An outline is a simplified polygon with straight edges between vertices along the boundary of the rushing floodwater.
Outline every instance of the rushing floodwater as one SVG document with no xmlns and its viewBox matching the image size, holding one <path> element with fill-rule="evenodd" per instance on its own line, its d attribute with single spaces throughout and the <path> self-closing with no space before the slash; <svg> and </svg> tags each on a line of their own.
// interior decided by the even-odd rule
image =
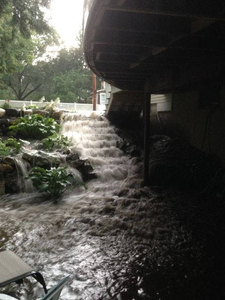
<svg viewBox="0 0 225 300">
<path fill-rule="evenodd" d="M 64 277 L 70 275 L 71 281 L 63 290 L 61 298 L 65 300 L 90 299 L 170 299 L 161 297 L 172 289 L 174 284 L 183 286 L 190 276 L 190 272 L 195 272 L 194 262 L 180 272 L 174 264 L 182 265 L 182 260 L 188 253 L 178 254 L 185 246 L 191 238 L 182 227 L 178 229 L 176 221 L 167 204 L 147 188 L 140 188 L 141 180 L 142 166 L 139 159 L 126 157 L 116 146 L 120 139 L 115 133 L 114 129 L 105 118 L 92 114 L 90 118 L 69 114 L 64 117 L 62 132 L 72 141 L 74 147 L 81 155 L 83 159 L 88 159 L 98 177 L 86 184 L 86 189 L 82 187 L 67 192 L 63 197 L 62 201 L 57 204 L 41 201 L 36 193 L 11 196 L 4 196 L 0 202 L 0 245 L 2 249 L 9 249 L 15 252 L 29 264 L 43 273 L 48 288 Z M 40 299 L 43 292 L 41 287 L 27 280 L 24 286 L 11 285 L 6 291 L 22 300 L 29 299 Z M 168 264 L 176 279 L 179 275 L 179 282 L 170 282 L 170 275 L 167 268 Z M 174 261 L 171 253 L 177 253 Z M 147 294 L 151 291 L 151 297 Z"/>
<path fill-rule="evenodd" d="M 63 291 L 63 299 L 95 299 L 103 293 L 102 286 L 104 280 L 104 259 L 112 253 L 104 253 L 104 236 L 108 237 L 108 232 L 120 230 L 123 225 L 123 219 L 116 215 L 109 218 L 114 213 L 116 206 L 121 205 L 119 197 L 114 194 L 123 187 L 127 179 L 137 175 L 132 161 L 123 155 L 122 151 L 116 148 L 116 144 L 119 138 L 106 120 L 93 114 L 90 119 L 72 115 L 66 115 L 63 125 L 63 132 L 72 142 L 75 148 L 84 158 L 89 160 L 99 179 L 93 180 L 86 185 L 86 190 L 81 188 L 68 192 L 58 205 L 46 202 L 41 204 L 36 194 L 29 195 L 3 196 L 0 204 L 1 224 L 1 242 L 2 249 L 10 249 L 14 251 L 32 266 L 41 270 L 49 287 L 66 275 L 71 275 L 71 282 Z M 36 287 L 32 290 L 27 287 L 18 289 L 16 285 L 14 293 L 22 299 L 33 299 L 40 295 L 41 287 Z M 133 178 L 130 184 L 134 184 Z M 109 248 L 110 252 L 114 250 Z"/>
</svg>

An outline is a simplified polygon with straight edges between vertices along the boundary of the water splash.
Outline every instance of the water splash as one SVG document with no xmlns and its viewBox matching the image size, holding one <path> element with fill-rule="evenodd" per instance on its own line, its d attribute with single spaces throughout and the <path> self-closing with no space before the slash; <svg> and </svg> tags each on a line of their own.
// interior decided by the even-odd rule
<svg viewBox="0 0 225 300">
<path fill-rule="evenodd" d="M 18 154 L 14 159 L 15 165 L 17 170 L 18 178 L 17 182 L 20 189 L 20 192 L 30 193 L 34 192 L 34 187 L 31 180 L 25 178 L 28 176 L 30 165 L 26 161 L 22 159 L 22 154 Z"/>
</svg>

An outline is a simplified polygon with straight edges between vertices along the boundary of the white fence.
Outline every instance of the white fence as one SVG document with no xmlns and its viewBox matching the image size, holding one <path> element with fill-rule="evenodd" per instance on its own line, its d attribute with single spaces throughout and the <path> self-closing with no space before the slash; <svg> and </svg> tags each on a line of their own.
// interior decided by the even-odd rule
<svg viewBox="0 0 225 300">
<path fill-rule="evenodd" d="M 93 111 L 93 104 L 73 103 L 59 103 L 57 106 L 58 109 L 63 110 L 71 111 L 75 112 L 86 111 Z M 10 106 L 14 108 L 18 108 L 22 109 L 25 103 L 26 107 L 27 107 L 30 105 L 37 105 L 37 107 L 41 109 L 42 108 L 48 104 L 50 102 L 42 102 L 42 103 L 35 101 L 28 101 L 10 100 L 0 100 L 0 108 L 6 102 L 8 103 L 9 101 Z M 96 110 L 100 112 L 104 112 L 106 108 L 106 106 L 97 104 L 96 106 Z"/>
</svg>

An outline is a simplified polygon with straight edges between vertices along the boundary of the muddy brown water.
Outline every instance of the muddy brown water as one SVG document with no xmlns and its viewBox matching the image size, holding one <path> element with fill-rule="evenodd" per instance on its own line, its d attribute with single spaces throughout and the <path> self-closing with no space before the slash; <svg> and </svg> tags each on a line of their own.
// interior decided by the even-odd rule
<svg viewBox="0 0 225 300">
<path fill-rule="evenodd" d="M 192 234 L 182 226 L 165 198 L 148 188 L 141 188 L 142 163 L 140 159 L 126 157 L 121 150 L 116 148 L 116 144 L 120 139 L 115 133 L 114 129 L 104 117 L 93 114 L 87 118 L 79 115 L 70 114 L 64 117 L 62 133 L 67 136 L 84 159 L 88 159 L 94 168 L 98 178 L 86 184 L 87 189 L 81 187 L 67 191 L 60 202 L 56 204 L 47 201 L 43 202 L 38 194 L 34 193 L 2 196 L 0 203 L 0 249 L 9 249 L 15 252 L 25 261 L 43 274 L 49 288 L 65 276 L 70 276 L 70 281 L 63 290 L 61 298 L 65 300 L 114 299 L 209 299 L 209 291 L 203 287 L 206 283 L 204 275 L 196 281 L 203 269 L 201 264 L 202 258 L 201 244 L 194 242 Z M 22 300 L 40 299 L 43 294 L 41 286 L 28 279 L 20 286 L 13 284 L 2 290 Z"/>
</svg>

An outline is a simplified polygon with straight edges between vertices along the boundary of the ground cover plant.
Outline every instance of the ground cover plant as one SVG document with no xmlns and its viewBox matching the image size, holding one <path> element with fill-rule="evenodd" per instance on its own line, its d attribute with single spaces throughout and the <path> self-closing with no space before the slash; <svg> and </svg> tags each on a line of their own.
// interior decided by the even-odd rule
<svg viewBox="0 0 225 300">
<path fill-rule="evenodd" d="M 38 167 L 34 167 L 31 171 L 27 179 L 31 179 L 34 185 L 40 193 L 47 193 L 49 197 L 55 200 L 55 201 L 61 196 L 64 191 L 66 187 L 74 183 L 78 185 L 79 183 L 74 181 L 75 180 L 71 172 L 65 167 L 52 168 L 48 170 L 43 168 Z"/>
<path fill-rule="evenodd" d="M 0 156 L 7 156 L 11 155 L 12 156 L 19 153 L 20 150 L 22 146 L 20 142 L 13 138 L 10 138 L 4 141 L 0 140 Z"/>
<path fill-rule="evenodd" d="M 53 135 L 46 138 L 42 140 L 43 148 L 48 151 L 57 150 L 62 150 L 67 148 L 70 144 L 68 138 L 62 135 L 58 135 L 57 133 L 53 134 Z"/>
<path fill-rule="evenodd" d="M 11 131 L 12 135 L 20 136 L 24 138 L 33 139 L 39 139 L 39 140 L 47 137 L 59 132 L 60 128 L 60 125 L 52 118 L 50 118 L 44 117 L 38 114 L 32 114 L 34 115 L 30 115 L 23 117 L 21 117 L 14 121 L 13 126 L 12 124 L 9 128 Z"/>
</svg>

